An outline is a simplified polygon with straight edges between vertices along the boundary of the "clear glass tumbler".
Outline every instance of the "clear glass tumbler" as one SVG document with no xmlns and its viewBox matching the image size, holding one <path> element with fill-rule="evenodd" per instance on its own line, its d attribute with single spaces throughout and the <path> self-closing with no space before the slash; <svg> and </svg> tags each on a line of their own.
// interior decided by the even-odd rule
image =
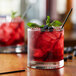
<svg viewBox="0 0 76 76">
<path fill-rule="evenodd" d="M 52 31 L 47 31 L 47 30 L 44 32 L 42 32 L 40 28 L 28 28 L 28 64 L 27 62 L 28 66 L 28 67 L 42 69 L 55 69 L 63 67 L 64 65 L 63 53 L 64 47 L 64 29 L 55 29 Z"/>
<path fill-rule="evenodd" d="M 15 52 L 19 52 L 23 50 L 24 48 L 24 23 L 23 19 L 22 19 L 19 17 L 11 18 L 11 16 L 0 16 L 0 52 L 3 51 L 6 53 L 10 53 L 12 52 L 10 51 L 14 52 L 15 50 Z M 7 52 L 7 51 L 8 51 L 9 52 Z"/>
</svg>

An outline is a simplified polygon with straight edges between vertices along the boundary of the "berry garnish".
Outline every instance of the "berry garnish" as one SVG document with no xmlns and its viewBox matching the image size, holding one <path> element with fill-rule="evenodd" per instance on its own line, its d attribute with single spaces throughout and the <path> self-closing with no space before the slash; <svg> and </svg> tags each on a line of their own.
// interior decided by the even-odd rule
<svg viewBox="0 0 76 76">
<path fill-rule="evenodd" d="M 52 32 L 53 31 L 53 27 L 48 27 L 49 32 Z"/>
<path fill-rule="evenodd" d="M 42 28 L 45 30 L 48 29 L 48 25 L 46 25 Z"/>
<path fill-rule="evenodd" d="M 73 54 L 76 58 L 76 49 L 73 53 Z"/>
<path fill-rule="evenodd" d="M 68 55 L 67 58 L 71 60 L 72 59 L 72 55 Z"/>
<path fill-rule="evenodd" d="M 67 61 L 67 57 L 64 57 L 64 61 Z"/>
<path fill-rule="evenodd" d="M 41 32 L 45 32 L 48 28 L 48 25 L 45 25 L 42 29 L 41 27 Z"/>
</svg>

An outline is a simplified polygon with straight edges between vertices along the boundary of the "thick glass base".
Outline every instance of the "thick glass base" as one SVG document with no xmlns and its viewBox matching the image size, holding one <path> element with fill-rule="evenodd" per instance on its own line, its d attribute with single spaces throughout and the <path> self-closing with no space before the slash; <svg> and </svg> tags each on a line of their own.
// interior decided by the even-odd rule
<svg viewBox="0 0 76 76">
<path fill-rule="evenodd" d="M 64 66 L 64 60 L 61 60 L 57 62 L 41 62 L 37 61 L 39 62 L 35 61 L 31 61 L 30 65 L 29 63 L 28 66 L 28 67 L 32 68 L 41 69 L 56 69 L 60 68 Z"/>
<path fill-rule="evenodd" d="M 0 53 L 22 53 L 26 52 L 25 47 L 24 45 L 18 45 L 16 46 L 10 46 L 4 47 L 0 47 Z"/>
</svg>

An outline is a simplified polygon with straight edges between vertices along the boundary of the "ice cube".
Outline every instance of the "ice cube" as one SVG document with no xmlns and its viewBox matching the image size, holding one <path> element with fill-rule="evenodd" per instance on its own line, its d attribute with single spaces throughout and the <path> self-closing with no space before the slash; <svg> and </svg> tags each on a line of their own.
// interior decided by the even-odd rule
<svg viewBox="0 0 76 76">
<path fill-rule="evenodd" d="M 13 28 L 11 29 L 16 29 L 18 27 L 19 23 L 17 22 L 10 22 L 9 27 Z"/>
<path fill-rule="evenodd" d="M 60 38 L 61 32 L 59 31 L 53 31 L 52 34 L 53 34 L 57 37 L 55 38 Z"/>
<path fill-rule="evenodd" d="M 44 53 L 41 49 L 35 49 L 31 51 L 35 52 L 33 54 L 33 56 L 38 58 L 43 57 Z"/>
<path fill-rule="evenodd" d="M 56 43 L 53 50 L 53 54 L 56 56 L 60 56 L 63 55 L 64 43 L 64 42 L 63 38 L 60 38 Z"/>
<path fill-rule="evenodd" d="M 55 44 L 56 40 L 56 36 L 51 33 L 47 32 L 43 32 L 45 33 L 41 33 L 38 38 L 35 44 L 37 48 L 41 48 L 44 52 L 47 52 L 51 50 L 52 49 L 54 44 Z"/>
</svg>

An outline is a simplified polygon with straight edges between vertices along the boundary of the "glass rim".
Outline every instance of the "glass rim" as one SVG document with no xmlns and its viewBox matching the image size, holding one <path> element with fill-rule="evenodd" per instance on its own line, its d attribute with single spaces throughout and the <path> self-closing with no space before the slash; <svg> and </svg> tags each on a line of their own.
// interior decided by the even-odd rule
<svg viewBox="0 0 76 76">
<path fill-rule="evenodd" d="M 2 24 L 3 23 L 16 22 L 20 22 L 25 21 L 21 18 L 21 16 L 19 20 L 15 20 L 9 15 L 5 15 L 7 16 L 0 16 L 0 23 Z M 16 18 L 16 17 L 15 16 L 15 18 Z"/>
<path fill-rule="evenodd" d="M 40 31 L 42 29 L 40 28 L 30 28 L 30 27 L 26 29 L 29 31 Z M 54 29 L 54 31 L 63 31 L 64 29 L 65 28 L 61 28 L 57 29 Z M 47 31 L 46 29 L 45 33 Z M 48 30 L 48 32 L 49 32 L 49 31 Z"/>
</svg>

